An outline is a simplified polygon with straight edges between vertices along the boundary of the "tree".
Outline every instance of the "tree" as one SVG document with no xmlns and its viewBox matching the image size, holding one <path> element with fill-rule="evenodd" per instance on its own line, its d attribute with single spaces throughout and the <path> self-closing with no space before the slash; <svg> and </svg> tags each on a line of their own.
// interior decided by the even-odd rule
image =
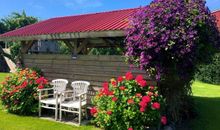
<svg viewBox="0 0 220 130">
<path fill-rule="evenodd" d="M 22 13 L 13 12 L 12 14 L 5 18 L 1 19 L 0 24 L 0 34 L 17 29 L 34 23 L 38 22 L 38 18 L 31 16 L 27 16 L 24 10 Z M 11 49 L 11 53 L 12 51 L 13 55 L 7 55 L 5 52 L 3 55 L 9 58 L 13 61 L 15 61 L 15 58 L 18 54 L 20 47 L 20 43 L 18 42 L 10 42 L 9 45 Z M 0 52 L 3 52 L 1 49 Z M 2 42 L 1 44 L 3 44 Z"/>
<path fill-rule="evenodd" d="M 166 97 L 167 105 L 167 112 L 172 121 L 177 121 L 187 115 L 190 110 L 188 99 L 191 93 L 191 84 L 198 65 L 209 61 L 213 55 L 217 50 L 215 48 L 219 47 L 219 34 L 214 18 L 209 10 L 205 5 L 205 0 L 154 0 L 150 5 L 140 9 L 137 13 L 135 13 L 128 29 L 126 38 L 127 48 L 126 56 L 129 63 L 137 66 L 146 71 L 154 78 L 158 81 L 161 93 Z"/>
</svg>

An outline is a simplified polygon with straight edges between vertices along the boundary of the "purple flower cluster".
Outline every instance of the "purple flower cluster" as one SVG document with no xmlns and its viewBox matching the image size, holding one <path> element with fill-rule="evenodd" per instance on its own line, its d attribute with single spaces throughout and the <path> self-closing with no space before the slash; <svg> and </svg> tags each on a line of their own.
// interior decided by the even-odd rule
<svg viewBox="0 0 220 130">
<path fill-rule="evenodd" d="M 130 20 L 130 25 L 127 31 L 126 43 L 127 47 L 126 56 L 129 63 L 137 66 L 144 70 L 148 71 L 155 75 L 156 79 L 160 79 L 162 74 L 166 72 L 165 69 L 172 67 L 177 67 L 179 71 L 178 73 L 182 75 L 190 68 L 195 67 L 195 61 L 199 59 L 200 54 L 206 45 L 211 46 L 215 45 L 218 33 L 216 28 L 215 19 L 211 14 L 209 10 L 205 5 L 204 0 L 154 0 L 149 6 L 143 7 L 138 10 L 133 16 Z"/>
</svg>

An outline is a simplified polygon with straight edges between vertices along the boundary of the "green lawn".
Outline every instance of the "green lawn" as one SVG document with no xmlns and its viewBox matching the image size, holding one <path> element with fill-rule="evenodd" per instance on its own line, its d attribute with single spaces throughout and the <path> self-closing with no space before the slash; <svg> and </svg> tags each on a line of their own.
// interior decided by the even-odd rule
<svg viewBox="0 0 220 130">
<path fill-rule="evenodd" d="M 0 105 L 0 130 L 99 130 L 92 126 L 88 126 L 76 127 L 69 125 L 68 125 L 53 121 L 51 121 L 40 119 L 37 117 L 19 116 L 12 114 L 6 112 L 1 105 L 1 102 Z M 0 82 L 2 82 L 2 81 L 7 74 L 3 73 L 0 73 Z"/>
<path fill-rule="evenodd" d="M 191 122 L 193 130 L 220 130 L 220 85 L 213 85 L 204 83 L 197 81 L 195 81 L 193 85 L 193 92 L 197 110 L 198 110 L 199 116 Z M 8 113 L 7 112 L 3 110 L 2 106 L 0 104 L 0 130 L 53 130 L 98 130 L 92 126 L 88 126 L 76 127 L 64 124 L 57 122 L 40 119 L 36 117 L 19 116 Z M 3 73 L 0 73 L 0 82 L 2 81 L 7 74 Z"/>
<path fill-rule="evenodd" d="M 204 83 L 197 81 L 193 83 L 193 92 L 196 105 L 196 108 L 198 112 L 199 116 L 192 122 L 193 130 L 220 130 L 220 85 L 213 85 Z"/>
</svg>

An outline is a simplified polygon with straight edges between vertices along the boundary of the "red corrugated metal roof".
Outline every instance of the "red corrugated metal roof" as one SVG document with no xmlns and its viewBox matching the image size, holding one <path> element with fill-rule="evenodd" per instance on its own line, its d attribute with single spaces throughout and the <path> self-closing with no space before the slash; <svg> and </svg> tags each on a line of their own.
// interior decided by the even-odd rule
<svg viewBox="0 0 220 130">
<path fill-rule="evenodd" d="M 81 15 L 75 16 L 71 16 L 63 17 L 53 18 L 34 24 L 25 27 L 12 31 L 8 32 L 4 34 L 0 35 L 0 37 L 23 36 L 41 35 L 50 34 L 70 33 L 79 32 L 100 31 L 117 30 L 121 30 L 125 29 L 128 25 L 128 19 L 134 12 L 138 8 L 134 9 L 130 9 L 120 10 L 115 11 L 98 13 Z"/>
<path fill-rule="evenodd" d="M 4 37 L 25 36 L 39 35 L 54 34 L 66 33 L 83 32 L 98 31 L 119 30 L 124 30 L 128 25 L 128 19 L 134 12 L 138 10 L 138 8 L 134 8 L 136 9 L 115 10 L 117 11 L 103 12 L 99 13 L 89 14 L 74 16 L 61 17 L 48 19 L 49 20 L 42 21 L 38 23 L 27 26 L 13 31 L 8 32 L 4 34 L 0 35 L 0 37 Z M 220 10 L 212 13 L 216 16 L 217 20 L 218 27 L 220 28 Z"/>
<path fill-rule="evenodd" d="M 216 16 L 217 24 L 218 28 L 220 28 L 220 10 L 216 11 L 212 13 Z"/>
</svg>

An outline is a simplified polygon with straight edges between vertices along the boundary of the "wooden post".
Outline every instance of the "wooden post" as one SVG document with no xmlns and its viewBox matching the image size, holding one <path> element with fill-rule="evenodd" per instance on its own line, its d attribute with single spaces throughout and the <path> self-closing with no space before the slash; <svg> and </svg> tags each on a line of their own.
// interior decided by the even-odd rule
<svg viewBox="0 0 220 130">
<path fill-rule="evenodd" d="M 35 42 L 31 41 L 21 41 L 20 45 L 21 43 L 21 48 L 19 53 L 16 59 L 15 58 L 16 62 L 16 66 L 19 68 L 23 68 L 24 67 L 23 56 L 25 54 L 26 54 L 33 44 Z"/>
</svg>

